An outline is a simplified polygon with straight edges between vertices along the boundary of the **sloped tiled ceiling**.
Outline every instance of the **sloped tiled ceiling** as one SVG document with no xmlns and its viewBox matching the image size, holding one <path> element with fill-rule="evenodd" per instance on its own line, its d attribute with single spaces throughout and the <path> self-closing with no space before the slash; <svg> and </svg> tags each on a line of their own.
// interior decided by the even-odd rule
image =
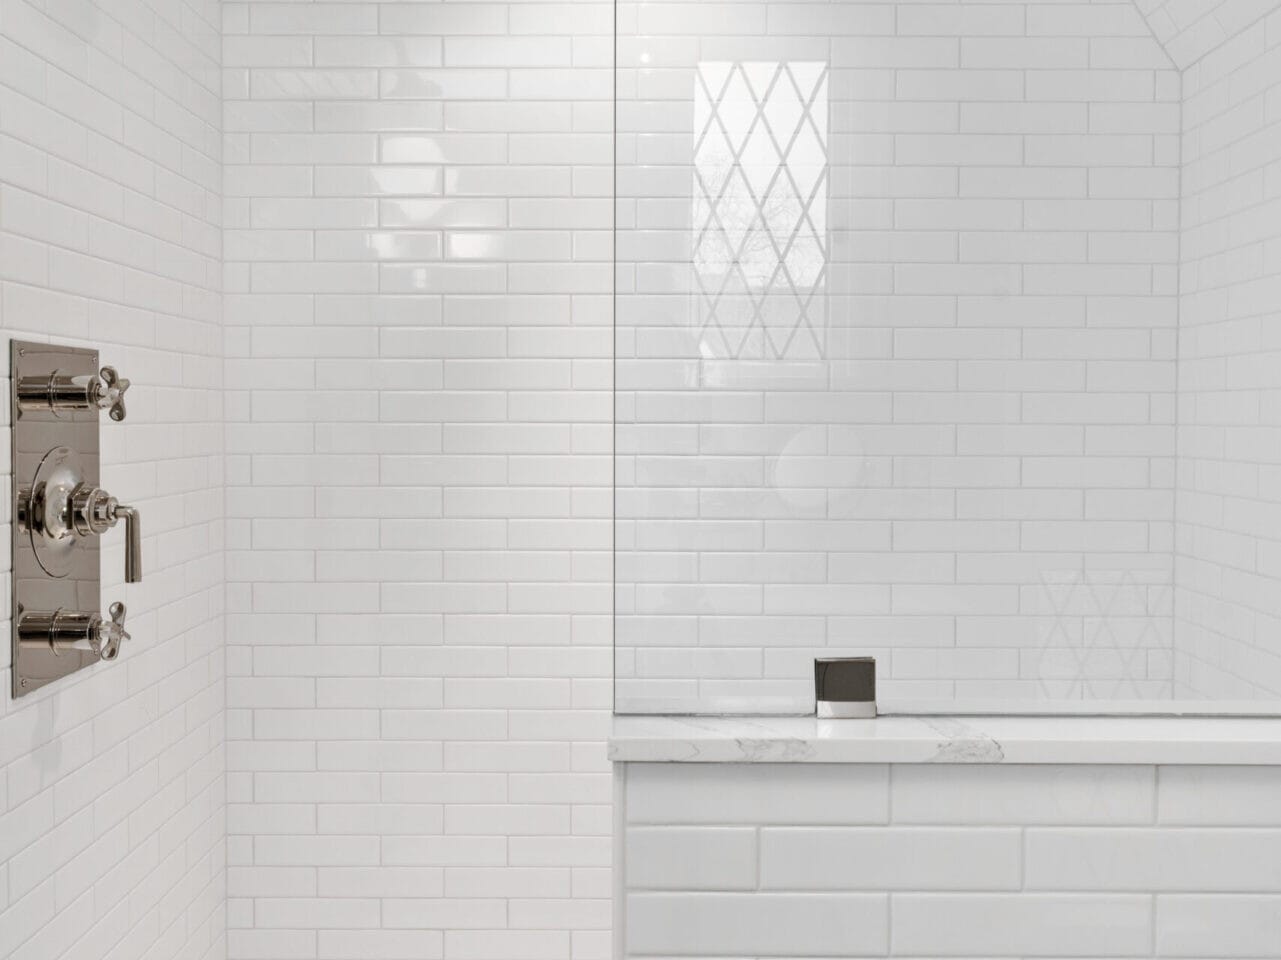
<svg viewBox="0 0 1281 960">
<path fill-rule="evenodd" d="M 1150 29 L 1179 69 L 1186 68 L 1244 29 L 1281 6 L 1281 0 L 1135 0 L 1136 5 L 1147 21 Z"/>
</svg>

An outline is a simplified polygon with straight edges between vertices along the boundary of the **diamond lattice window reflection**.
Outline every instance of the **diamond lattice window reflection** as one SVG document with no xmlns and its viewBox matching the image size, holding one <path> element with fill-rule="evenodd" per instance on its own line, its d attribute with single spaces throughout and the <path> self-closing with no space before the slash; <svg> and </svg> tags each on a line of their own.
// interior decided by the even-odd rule
<svg viewBox="0 0 1281 960">
<path fill-rule="evenodd" d="M 696 72 L 693 230 L 694 315 L 699 325 L 701 352 L 706 359 L 805 360 L 824 357 L 826 328 L 828 136 L 828 65 L 824 62 L 703 62 Z"/>
</svg>

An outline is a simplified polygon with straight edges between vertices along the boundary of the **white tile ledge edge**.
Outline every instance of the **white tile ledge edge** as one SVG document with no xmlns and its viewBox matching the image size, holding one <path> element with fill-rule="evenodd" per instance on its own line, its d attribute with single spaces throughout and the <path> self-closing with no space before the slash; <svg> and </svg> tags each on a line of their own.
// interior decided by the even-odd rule
<svg viewBox="0 0 1281 960">
<path fill-rule="evenodd" d="M 799 763 L 932 763 L 1281 765 L 1281 718 L 1104 717 L 885 717 L 872 720 L 821 720 L 803 717 L 614 716 L 608 748 L 609 759 L 618 762 Z"/>
</svg>

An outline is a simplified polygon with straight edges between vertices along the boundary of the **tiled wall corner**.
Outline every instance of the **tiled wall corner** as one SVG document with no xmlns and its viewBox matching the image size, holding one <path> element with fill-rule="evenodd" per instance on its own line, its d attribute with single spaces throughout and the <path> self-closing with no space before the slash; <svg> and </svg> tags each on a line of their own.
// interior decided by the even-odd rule
<svg viewBox="0 0 1281 960">
<path fill-rule="evenodd" d="M 609 952 L 610 775 L 603 748 L 611 703 L 612 2 L 224 3 L 229 514 L 229 946 L 238 960 L 282 960 L 287 957 L 603 958 Z"/>
<path fill-rule="evenodd" d="M 1281 652 L 1276 643 L 1281 613 L 1276 581 L 1281 572 L 1281 342 L 1277 291 L 1281 289 L 1281 175 L 1281 11 L 1260 20 L 1191 67 L 1184 75 L 1178 506 L 1176 541 L 1176 693 L 1223 699 L 1273 698 L 1281 694 Z"/>
<path fill-rule="evenodd" d="M 5 572 L 0 651 L 0 955 L 10 960 L 118 958 L 216 960 L 225 956 L 225 827 L 221 263 L 221 130 L 219 6 L 216 0 L 91 0 L 74 3 L 6 0 L 0 6 L 0 333 L 0 361 L 7 377 L 10 337 L 94 347 L 133 382 L 126 422 L 102 421 L 103 486 L 142 509 L 144 581 L 124 585 L 122 531 L 104 536 L 102 599 L 127 601 L 131 639 L 116 662 L 91 667 L 16 701 L 10 698 L 9 577 Z M 4 410 L 4 538 L 10 537 L 7 401 Z"/>
<path fill-rule="evenodd" d="M 1108 766 L 656 764 L 632 763 L 625 769 L 625 847 L 620 884 L 625 896 L 626 957 L 788 956 L 793 957 L 1152 957 L 1247 958 L 1273 955 L 1281 914 L 1281 816 L 1265 800 L 1281 791 L 1281 768 Z M 778 801 L 791 790 L 799 801 L 794 807 Z"/>
<path fill-rule="evenodd" d="M 1278 0 L 1134 0 L 1154 34 L 1178 69 L 1186 69 L 1229 40 L 1252 27 L 1278 7 Z"/>
</svg>

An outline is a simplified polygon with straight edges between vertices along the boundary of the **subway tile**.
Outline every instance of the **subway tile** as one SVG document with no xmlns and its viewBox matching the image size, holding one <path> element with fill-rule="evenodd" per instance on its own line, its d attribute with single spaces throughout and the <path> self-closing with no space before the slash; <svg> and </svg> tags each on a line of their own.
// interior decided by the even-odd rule
<svg viewBox="0 0 1281 960">
<path fill-rule="evenodd" d="M 1157 820 L 1163 825 L 1216 826 L 1277 826 L 1274 805 L 1267 800 L 1281 789 L 1281 776 L 1273 767 L 1221 767 L 1170 766 L 1159 769 Z"/>
<path fill-rule="evenodd" d="M 887 897 L 873 894 L 831 894 L 797 895 L 765 893 L 747 894 L 698 893 L 629 893 L 627 903 L 626 948 L 630 955 L 739 955 L 847 956 L 883 954 L 888 944 Z"/>
<path fill-rule="evenodd" d="M 1158 956 L 1177 957 L 1265 957 L 1271 955 L 1281 934 L 1281 897 L 1236 894 L 1232 895 L 1164 895 L 1156 897 L 1155 944 Z"/>
<path fill-rule="evenodd" d="M 1020 834 L 1013 829 L 821 828 L 778 828 L 761 830 L 761 889 L 768 890 L 1016 890 L 1021 888 L 1022 859 Z"/>
<path fill-rule="evenodd" d="M 935 824 L 1146 824 L 1152 822 L 1155 799 L 1154 768 L 1132 767 L 1064 766 L 1048 770 L 1033 766 L 954 766 L 935 768 L 905 765 L 894 768 L 891 783 L 891 808 L 894 823 Z"/>
<path fill-rule="evenodd" d="M 1281 841 L 1281 834 L 1266 830 L 1212 830 L 1186 829 L 1049 830 L 1030 829 L 1026 841 L 1026 879 L 1027 889 L 1058 890 L 1191 891 L 1277 891 L 1281 879 L 1268 852 Z"/>
<path fill-rule="evenodd" d="M 761 769 L 743 765 L 701 765 L 691 768 L 678 765 L 640 764 L 628 769 L 627 812 L 629 822 L 655 824 L 732 823 L 808 823 L 837 824 L 884 823 L 887 817 L 887 768 L 882 766 L 813 765 L 774 767 L 779 776 L 760 783 Z M 724 801 L 727 795 L 740 796 L 740 802 L 727 806 Z M 841 799 L 836 805 L 831 802 L 833 795 Z"/>
<path fill-rule="evenodd" d="M 660 889 L 687 890 L 751 890 L 757 886 L 757 831 L 751 828 L 629 827 L 626 833 L 625 882 L 629 890 Z"/>
<path fill-rule="evenodd" d="M 1153 909 L 1151 896 L 1082 894 L 1071 895 L 1021 894 L 903 894 L 892 896 L 892 935 L 895 952 L 907 956 L 947 953 L 957 956 L 980 956 L 999 953 L 1028 957 L 1077 956 L 1118 957 L 1147 955 L 1151 948 Z"/>
</svg>

